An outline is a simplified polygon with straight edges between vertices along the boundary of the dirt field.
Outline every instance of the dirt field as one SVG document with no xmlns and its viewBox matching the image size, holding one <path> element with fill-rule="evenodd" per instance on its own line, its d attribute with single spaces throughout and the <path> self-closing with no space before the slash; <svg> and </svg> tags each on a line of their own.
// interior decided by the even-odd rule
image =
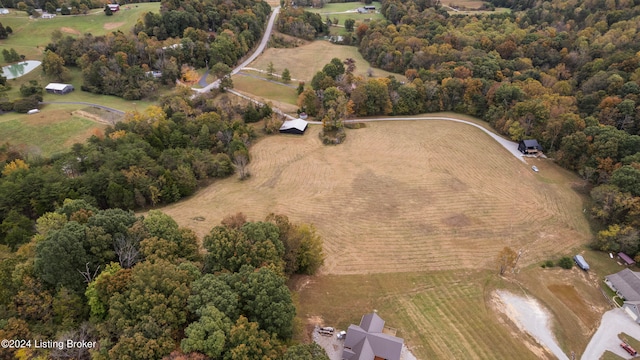
<svg viewBox="0 0 640 360">
<path fill-rule="evenodd" d="M 202 237 L 227 214 L 243 211 L 253 220 L 263 219 L 269 212 L 286 213 L 293 221 L 314 223 L 323 237 L 327 259 L 322 271 L 326 274 L 356 274 L 454 269 L 494 268 L 494 258 L 505 245 L 521 251 L 520 266 L 532 264 L 585 243 L 588 236 L 588 226 L 582 215 L 581 198 L 570 189 L 571 178 L 551 164 L 539 163 L 540 173 L 536 174 L 479 130 L 467 125 L 439 121 L 370 123 L 365 129 L 349 130 L 346 143 L 336 147 L 322 146 L 318 138 L 318 126 L 311 127 L 304 136 L 277 136 L 264 138 L 252 147 L 251 179 L 241 182 L 231 177 L 201 190 L 192 198 L 161 209 L 184 226 L 192 227 Z M 207 221 L 193 221 L 197 217 L 204 217 Z"/>
<path fill-rule="evenodd" d="M 104 25 L 104 29 L 108 30 L 112 30 L 117 28 L 125 24 L 125 22 L 114 22 L 112 23 L 105 23 Z"/>
</svg>

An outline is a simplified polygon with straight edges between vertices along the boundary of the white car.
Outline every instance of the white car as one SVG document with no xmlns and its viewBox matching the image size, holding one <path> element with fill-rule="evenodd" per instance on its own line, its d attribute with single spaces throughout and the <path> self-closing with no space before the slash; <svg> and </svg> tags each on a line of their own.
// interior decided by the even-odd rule
<svg viewBox="0 0 640 360">
<path fill-rule="evenodd" d="M 539 169 L 534 165 L 533 167 L 532 165 L 532 170 L 535 172 L 539 172 Z"/>
</svg>

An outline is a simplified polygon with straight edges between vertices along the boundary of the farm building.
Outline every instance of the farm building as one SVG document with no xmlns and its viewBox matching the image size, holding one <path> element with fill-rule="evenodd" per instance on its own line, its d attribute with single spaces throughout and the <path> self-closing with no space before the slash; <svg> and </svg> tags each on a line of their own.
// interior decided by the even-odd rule
<svg viewBox="0 0 640 360">
<path fill-rule="evenodd" d="M 365 5 L 364 8 L 366 10 L 372 11 L 376 10 L 376 7 L 372 5 Z"/>
<path fill-rule="evenodd" d="M 74 89 L 73 85 L 69 84 L 55 83 L 49 83 L 45 88 L 45 89 L 48 93 L 61 94 L 66 94 L 74 90 Z"/>
<path fill-rule="evenodd" d="M 359 326 L 351 324 L 347 330 L 342 358 L 346 360 L 372 360 L 376 359 L 399 360 L 400 358 L 403 345 L 403 339 L 384 333 L 385 327 L 385 321 L 374 312 L 363 316 Z"/>
<path fill-rule="evenodd" d="M 0 14 L 3 15 L 9 14 L 9 9 L 5 8 L 0 8 Z"/>
<path fill-rule="evenodd" d="M 107 5 L 112 12 L 115 12 L 119 11 L 120 7 L 119 4 L 107 4 Z"/>
<path fill-rule="evenodd" d="M 278 131 L 281 133 L 296 134 L 303 135 L 308 125 L 307 121 L 300 119 L 294 119 L 296 120 L 285 121 Z"/>
<path fill-rule="evenodd" d="M 522 140 L 519 142 L 518 149 L 521 153 L 526 154 L 536 154 L 539 152 L 543 151 L 543 149 L 541 145 L 534 139 L 531 139 L 527 140 Z"/>
<path fill-rule="evenodd" d="M 619 252 L 617 255 L 620 259 L 625 265 L 632 265 L 636 263 L 633 259 L 623 252 Z"/>
<path fill-rule="evenodd" d="M 57 16 L 55 15 L 57 14 L 50 14 L 45 12 L 45 13 L 42 14 L 41 18 L 44 19 L 52 19 Z"/>
</svg>

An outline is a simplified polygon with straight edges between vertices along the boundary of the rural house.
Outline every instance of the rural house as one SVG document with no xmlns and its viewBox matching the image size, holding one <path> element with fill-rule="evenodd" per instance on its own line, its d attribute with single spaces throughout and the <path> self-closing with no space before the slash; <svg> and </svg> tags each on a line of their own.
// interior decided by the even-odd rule
<svg viewBox="0 0 640 360">
<path fill-rule="evenodd" d="M 638 323 L 640 323 L 640 313 L 639 309 L 640 301 L 640 272 L 635 272 L 629 269 L 625 269 L 617 273 L 611 275 L 605 276 L 605 283 L 619 296 L 625 300 L 623 306 L 624 310 L 632 319 Z"/>
<path fill-rule="evenodd" d="M 107 5 L 112 12 L 115 12 L 119 11 L 120 7 L 119 4 L 107 4 Z"/>
<path fill-rule="evenodd" d="M 363 316 L 359 326 L 351 324 L 347 330 L 342 357 L 345 360 L 399 360 L 400 358 L 403 345 L 403 339 L 391 335 L 383 332 L 385 329 L 385 321 L 374 312 Z"/>
<path fill-rule="evenodd" d="M 526 154 L 537 154 L 543 150 L 542 146 L 534 139 L 531 139 L 527 140 L 522 140 L 519 142 L 518 149 L 521 153 Z"/>
<path fill-rule="evenodd" d="M 61 94 L 66 94 L 74 90 L 74 89 L 73 85 L 69 84 L 55 83 L 49 83 L 45 88 L 45 89 L 48 93 Z"/>
<path fill-rule="evenodd" d="M 282 125 L 279 130 L 280 133 L 296 134 L 303 135 L 308 125 L 307 121 L 300 119 L 294 119 L 296 120 L 285 121 Z"/>
</svg>

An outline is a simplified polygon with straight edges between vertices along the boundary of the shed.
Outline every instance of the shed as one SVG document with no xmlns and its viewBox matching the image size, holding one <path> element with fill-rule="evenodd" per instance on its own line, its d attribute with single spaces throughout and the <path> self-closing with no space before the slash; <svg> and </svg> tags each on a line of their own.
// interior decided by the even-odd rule
<svg viewBox="0 0 640 360">
<path fill-rule="evenodd" d="M 280 128 L 278 132 L 282 133 L 294 134 L 303 135 L 308 125 L 308 122 L 302 119 L 294 119 L 296 120 L 285 121 Z"/>
<path fill-rule="evenodd" d="M 0 8 L 0 14 L 5 15 L 5 14 L 9 14 L 9 9 L 5 8 Z"/>
<path fill-rule="evenodd" d="M 73 85 L 69 84 L 55 83 L 49 83 L 45 88 L 45 89 L 48 93 L 61 94 L 66 94 L 74 90 L 74 89 Z"/>
<path fill-rule="evenodd" d="M 623 252 L 619 252 L 617 255 L 625 265 L 632 265 L 636 263 L 633 259 Z"/>
<path fill-rule="evenodd" d="M 56 14 L 43 13 L 41 17 L 43 19 L 51 19 L 57 16 L 56 15 Z"/>
<path fill-rule="evenodd" d="M 519 142 L 518 149 L 521 153 L 526 154 L 536 154 L 539 152 L 543 151 L 543 149 L 541 145 L 534 139 L 530 139 L 526 140 L 522 140 Z"/>
<path fill-rule="evenodd" d="M 375 10 L 376 10 L 376 7 L 372 5 L 365 5 L 364 8 L 366 10 L 370 10 L 368 11 Z"/>
</svg>

